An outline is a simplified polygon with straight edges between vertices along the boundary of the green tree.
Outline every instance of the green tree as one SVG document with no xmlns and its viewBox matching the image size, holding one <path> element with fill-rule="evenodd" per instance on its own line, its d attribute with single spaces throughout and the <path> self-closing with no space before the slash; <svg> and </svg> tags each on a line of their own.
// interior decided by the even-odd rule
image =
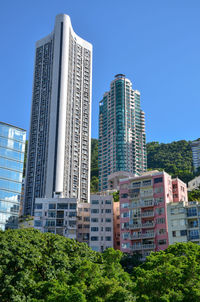
<svg viewBox="0 0 200 302">
<path fill-rule="evenodd" d="M 8 230 L 4 232 L 0 232 L 0 301 L 5 302 L 25 302 L 29 301 L 34 302 L 51 302 L 55 301 L 62 302 L 86 302 L 105 301 L 109 302 L 114 301 L 129 302 L 134 300 L 132 284 L 129 274 L 126 273 L 121 266 L 120 261 L 122 255 L 121 252 L 110 249 L 103 254 L 92 251 L 87 245 L 56 235 L 49 233 L 42 233 L 33 229 L 24 229 L 22 230 Z"/>
<path fill-rule="evenodd" d="M 148 257 L 145 263 L 134 270 L 135 292 L 137 297 L 135 301 L 139 302 L 147 301 L 150 302 L 176 302 L 180 301 L 185 302 L 196 302 L 200 301 L 200 246 L 193 243 L 177 243 L 177 244 L 170 246 L 164 251 L 153 253 Z"/>
<path fill-rule="evenodd" d="M 200 201 L 200 187 L 197 189 L 195 189 L 191 191 L 188 191 L 188 200 L 191 201 Z"/>
</svg>

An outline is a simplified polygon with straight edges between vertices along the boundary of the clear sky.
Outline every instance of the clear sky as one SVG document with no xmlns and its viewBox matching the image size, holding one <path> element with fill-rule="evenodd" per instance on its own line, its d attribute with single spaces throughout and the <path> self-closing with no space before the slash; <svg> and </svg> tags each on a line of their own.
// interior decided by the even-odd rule
<svg viewBox="0 0 200 302">
<path fill-rule="evenodd" d="M 98 138 L 98 104 L 105 91 L 109 90 L 110 83 L 116 73 L 123 73 L 133 82 L 133 88 L 141 91 L 141 104 L 146 116 L 146 125 L 147 141 L 169 142 L 182 139 L 191 140 L 200 137 L 200 0 L 70 0 L 9 0 L 1 1 L 0 8 L 1 42 L 0 53 L 0 120 L 29 130 L 32 90 L 35 42 L 47 35 L 53 30 L 56 15 L 60 13 L 68 14 L 71 18 L 73 29 L 80 36 L 93 44 L 93 76 L 92 119 L 92 137 Z"/>
</svg>

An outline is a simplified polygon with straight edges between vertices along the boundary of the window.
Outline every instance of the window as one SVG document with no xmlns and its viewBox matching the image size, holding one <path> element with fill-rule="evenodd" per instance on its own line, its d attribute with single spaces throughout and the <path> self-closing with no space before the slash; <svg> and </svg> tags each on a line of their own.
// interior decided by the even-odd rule
<svg viewBox="0 0 200 302">
<path fill-rule="evenodd" d="M 99 239 L 99 237 L 95 236 L 91 236 L 91 241 L 98 241 Z"/>
<path fill-rule="evenodd" d="M 86 222 L 91 220 L 90 219 L 89 217 L 84 217 L 84 221 Z"/>
<path fill-rule="evenodd" d="M 105 218 L 105 222 L 109 223 L 110 221 L 111 223 L 111 218 Z"/>
<path fill-rule="evenodd" d="M 99 204 L 99 201 L 97 200 L 92 200 L 92 202 L 90 203 L 95 204 Z"/>
<path fill-rule="evenodd" d="M 158 245 L 166 245 L 166 239 L 161 239 L 163 240 L 158 240 Z"/>
<path fill-rule="evenodd" d="M 106 199 L 105 204 L 111 204 L 111 200 L 107 200 Z"/>
<path fill-rule="evenodd" d="M 107 209 L 106 208 L 105 213 L 111 213 L 111 209 Z"/>
<path fill-rule="evenodd" d="M 106 236 L 105 239 L 107 241 L 111 241 L 111 236 Z"/>
<path fill-rule="evenodd" d="M 100 229 L 97 227 L 91 227 L 91 231 L 94 232 L 96 232 Z"/>
<path fill-rule="evenodd" d="M 161 183 L 163 182 L 163 177 L 158 177 L 160 178 L 155 178 L 154 180 L 154 184 Z"/>
<path fill-rule="evenodd" d="M 42 217 L 42 212 L 35 212 L 34 216 L 35 215 L 37 217 Z"/>
<path fill-rule="evenodd" d="M 107 232 L 111 232 L 112 228 L 111 230 L 111 227 L 105 227 L 105 231 Z"/>
<path fill-rule="evenodd" d="M 176 237 L 176 231 L 172 231 L 172 236 L 175 237 Z"/>
<path fill-rule="evenodd" d="M 187 230 L 180 230 L 180 236 L 187 236 Z"/>
<path fill-rule="evenodd" d="M 57 205 L 57 209 L 68 209 L 68 204 L 64 203 L 58 203 Z"/>
<path fill-rule="evenodd" d="M 49 204 L 49 209 L 56 209 L 56 204 Z"/>
<path fill-rule="evenodd" d="M 154 189 L 154 193 L 159 194 L 159 193 L 163 193 L 163 187 L 155 187 Z"/>
<path fill-rule="evenodd" d="M 99 209 L 91 209 L 91 213 L 95 213 L 93 214 L 99 213 Z"/>
<path fill-rule="evenodd" d="M 91 218 L 91 222 L 98 222 L 98 218 Z"/>
<path fill-rule="evenodd" d="M 42 225 L 42 221 L 38 220 L 35 220 L 34 222 L 34 226 L 37 227 L 41 227 Z"/>
<path fill-rule="evenodd" d="M 159 215 L 160 215 L 164 214 L 164 208 L 163 207 L 161 208 L 156 208 L 156 214 Z"/>
<path fill-rule="evenodd" d="M 56 216 L 56 212 L 54 211 L 49 211 L 48 213 L 48 217 L 51 218 L 55 218 Z"/>
<path fill-rule="evenodd" d="M 121 193 L 121 198 L 127 198 L 128 196 L 128 194 L 126 193 L 122 194 Z"/>
<path fill-rule="evenodd" d="M 165 222 L 165 218 L 157 218 L 156 221 L 157 224 L 164 224 Z"/>
<path fill-rule="evenodd" d="M 70 203 L 70 209 L 76 209 L 76 205 L 77 206 L 74 202 L 74 204 Z"/>
<path fill-rule="evenodd" d="M 84 212 L 89 212 L 89 209 L 88 208 L 84 208 Z"/>
<path fill-rule="evenodd" d="M 121 217 L 124 218 L 129 217 L 129 212 L 123 212 L 125 213 L 121 213 Z"/>
<path fill-rule="evenodd" d="M 42 209 L 42 203 L 38 204 L 40 203 L 36 203 L 35 205 L 35 209 Z"/>
<path fill-rule="evenodd" d="M 158 231 L 158 235 L 161 235 L 166 233 L 166 229 L 159 229 Z"/>
<path fill-rule="evenodd" d="M 122 203 L 121 206 L 121 208 L 128 208 L 129 207 L 129 203 Z"/>
</svg>

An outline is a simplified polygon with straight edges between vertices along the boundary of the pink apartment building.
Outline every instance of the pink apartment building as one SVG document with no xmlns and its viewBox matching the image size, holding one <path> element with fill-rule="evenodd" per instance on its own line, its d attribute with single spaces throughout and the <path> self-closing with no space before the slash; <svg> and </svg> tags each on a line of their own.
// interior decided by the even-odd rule
<svg viewBox="0 0 200 302">
<path fill-rule="evenodd" d="M 141 176 L 128 179 L 120 180 L 120 248 L 122 252 L 132 253 L 137 252 L 141 254 L 143 259 L 144 258 L 149 255 L 151 251 L 157 251 L 166 249 L 169 246 L 167 219 L 167 204 L 174 201 L 187 201 L 187 187 L 182 181 L 177 178 L 172 180 L 170 175 L 165 172 L 153 171 L 145 172 Z"/>
</svg>

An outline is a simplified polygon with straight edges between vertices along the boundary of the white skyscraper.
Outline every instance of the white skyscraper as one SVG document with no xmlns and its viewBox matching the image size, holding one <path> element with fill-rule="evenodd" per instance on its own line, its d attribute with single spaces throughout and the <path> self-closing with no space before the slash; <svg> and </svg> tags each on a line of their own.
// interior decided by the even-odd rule
<svg viewBox="0 0 200 302">
<path fill-rule="evenodd" d="M 75 34 L 73 30 L 69 16 L 61 14 L 57 16 L 53 32 L 49 35 L 36 43 L 35 65 L 30 129 L 25 192 L 24 215 L 32 215 L 34 212 L 34 206 L 35 198 L 53 197 L 55 193 L 66 198 L 76 198 L 81 202 L 87 202 L 90 197 L 90 168 L 91 108 L 92 76 L 92 45 Z"/>
</svg>

